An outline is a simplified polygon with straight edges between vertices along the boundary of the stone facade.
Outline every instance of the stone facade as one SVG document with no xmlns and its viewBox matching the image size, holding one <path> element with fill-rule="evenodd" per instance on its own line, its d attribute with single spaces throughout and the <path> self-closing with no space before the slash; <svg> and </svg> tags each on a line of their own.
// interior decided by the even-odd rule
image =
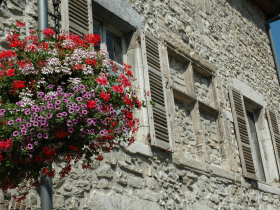
<svg viewBox="0 0 280 210">
<path fill-rule="evenodd" d="M 141 125 L 134 144 L 129 147 L 125 146 L 116 147 L 113 152 L 103 154 L 104 158 L 102 162 L 95 161 L 90 170 L 82 170 L 78 163 L 68 177 L 60 179 L 56 176 L 53 180 L 53 201 L 54 209 L 105 209 L 190 209 L 194 210 L 205 209 L 280 209 L 280 201 L 279 176 L 267 122 L 260 122 L 258 126 L 266 178 L 265 183 L 243 178 L 241 163 L 228 92 L 229 85 L 241 90 L 243 95 L 261 105 L 263 109 L 269 107 L 279 114 L 280 102 L 280 91 L 275 66 L 265 25 L 266 21 L 265 14 L 248 0 L 120 0 L 138 13 L 143 21 L 142 28 L 163 42 L 162 55 L 166 91 L 174 89 L 197 99 L 196 103 L 189 103 L 172 95 L 168 98 L 172 135 L 173 152 L 149 146 L 147 139 L 149 128 L 147 109 L 135 113 L 140 119 Z M 5 39 L 8 25 L 17 21 L 25 21 L 27 27 L 21 36 L 25 36 L 28 30 L 37 28 L 37 6 L 35 0 L 3 0 L 0 6 L 0 49 L 8 48 Z M 4 203 L 4 209 L 40 209 L 40 196 L 35 189 L 30 192 L 26 201 L 20 204 L 16 203 L 10 196 L 15 192 L 6 192 L 1 198 Z M 135 37 L 135 43 L 129 45 L 127 53 L 128 63 L 133 65 L 134 73 L 139 80 L 135 84 L 144 87 L 143 70 L 140 45 Z M 53 26 L 53 19 L 51 1 L 49 0 L 49 27 Z M 208 71 L 204 74 L 193 66 L 193 63 Z M 141 98 L 145 98 L 145 91 L 138 91 Z M 169 51 L 167 46 L 172 46 L 173 54 Z M 62 163 L 53 166 L 59 168 Z"/>
</svg>

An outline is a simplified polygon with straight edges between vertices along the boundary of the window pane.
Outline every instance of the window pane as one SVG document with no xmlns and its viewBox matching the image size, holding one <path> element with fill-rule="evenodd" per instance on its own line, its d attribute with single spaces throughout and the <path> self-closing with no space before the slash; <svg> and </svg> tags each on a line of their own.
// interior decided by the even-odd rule
<svg viewBox="0 0 280 210">
<path fill-rule="evenodd" d="M 254 114 L 251 112 L 247 110 L 246 109 L 248 121 L 249 124 L 252 141 L 252 149 L 254 150 L 256 163 L 256 171 L 258 178 L 262 181 L 266 181 L 261 156 L 258 140 L 257 133 L 256 129 L 255 124 Z"/>
<path fill-rule="evenodd" d="M 106 29 L 106 37 L 107 49 L 109 53 L 109 58 L 115 61 L 120 64 L 123 64 L 123 58 L 122 45 L 122 41 L 121 37 L 117 35 L 110 31 L 111 30 Z"/>
<path fill-rule="evenodd" d="M 100 25 L 100 23 L 96 21 L 93 21 L 93 32 L 94 34 L 98 34 L 100 37 L 101 39 Z M 100 49 L 100 46 L 95 46 L 95 48 L 96 50 Z"/>
</svg>

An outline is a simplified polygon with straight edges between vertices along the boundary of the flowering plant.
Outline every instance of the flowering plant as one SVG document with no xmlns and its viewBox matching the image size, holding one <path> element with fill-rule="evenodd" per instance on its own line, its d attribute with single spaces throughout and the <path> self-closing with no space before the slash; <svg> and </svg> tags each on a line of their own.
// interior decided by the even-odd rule
<svg viewBox="0 0 280 210">
<path fill-rule="evenodd" d="M 133 117 L 133 110 L 141 107 L 141 103 L 136 95 L 131 83 L 134 79 L 130 70 L 131 66 L 124 64 L 124 68 L 121 72 L 109 59 L 107 50 L 95 50 L 94 47 L 100 42 L 100 36 L 93 34 L 86 35 L 82 38 L 72 34 L 59 35 L 56 43 L 53 37 L 55 33 L 52 29 L 46 29 L 42 32 L 45 36 L 44 40 L 39 43 L 37 31 L 32 30 L 27 38 L 21 41 L 18 30 L 25 25 L 18 22 L 16 26 L 12 26 L 7 38 L 9 45 L 12 49 L 0 52 L 0 76 L 1 82 L 0 95 L 1 99 L 0 114 L 0 133 L 2 137 L 0 144 L 0 187 L 5 190 L 22 186 L 27 189 L 40 184 L 39 179 L 42 173 L 52 178 L 56 172 L 51 167 L 52 163 L 61 159 L 67 163 L 58 174 L 63 177 L 71 171 L 71 162 L 81 160 L 83 168 L 89 168 L 94 157 L 102 161 L 101 151 L 111 151 L 114 145 L 126 141 L 130 145 L 134 140 L 132 134 L 138 130 L 139 120 Z M 27 191 L 22 194 L 26 195 Z"/>
</svg>

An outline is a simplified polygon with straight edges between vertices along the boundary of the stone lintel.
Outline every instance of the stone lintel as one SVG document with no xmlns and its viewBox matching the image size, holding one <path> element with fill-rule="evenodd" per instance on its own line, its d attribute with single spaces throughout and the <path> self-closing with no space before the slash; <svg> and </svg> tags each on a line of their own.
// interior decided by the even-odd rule
<svg viewBox="0 0 280 210">
<path fill-rule="evenodd" d="M 243 82 L 235 78 L 233 80 L 233 87 L 238 90 L 247 98 L 253 101 L 264 108 L 266 107 L 266 104 L 265 97 L 261 94 L 257 92 L 251 87 Z"/>
<path fill-rule="evenodd" d="M 192 51 L 192 49 L 186 44 L 174 37 L 169 33 L 162 29 L 159 30 L 159 35 L 161 39 L 162 39 L 170 46 L 172 46 L 173 50 L 174 50 L 180 53 L 184 56 L 185 56 L 191 60 L 195 63 L 202 66 L 203 67 L 212 72 L 215 73 L 217 68 L 216 66 L 205 59 L 196 53 Z"/>
</svg>

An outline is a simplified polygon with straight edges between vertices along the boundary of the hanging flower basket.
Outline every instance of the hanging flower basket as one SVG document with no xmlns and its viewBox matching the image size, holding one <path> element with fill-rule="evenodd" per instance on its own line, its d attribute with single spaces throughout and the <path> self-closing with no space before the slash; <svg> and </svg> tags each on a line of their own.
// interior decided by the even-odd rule
<svg viewBox="0 0 280 210">
<path fill-rule="evenodd" d="M 86 35 L 82 38 L 76 35 L 60 35 L 56 43 L 53 37 L 55 35 L 53 29 L 46 29 L 42 32 L 46 37 L 42 42 L 38 42 L 38 33 L 31 29 L 30 34 L 24 41 L 19 39 L 19 28 L 24 27 L 24 23 L 17 22 L 17 26 L 12 26 L 7 39 L 12 50 L 0 51 L 0 95 L 1 99 L 0 110 L 0 131 L 2 139 L 0 143 L 0 187 L 4 190 L 22 186 L 28 189 L 40 184 L 39 179 L 42 173 L 52 178 L 56 172 L 51 167 L 52 163 L 62 159 L 68 164 L 58 173 L 62 178 L 71 171 L 71 162 L 81 160 L 83 168 L 88 168 L 95 157 L 101 161 L 100 151 L 110 152 L 114 145 L 124 141 L 130 144 L 134 141 L 132 134 L 138 129 L 139 121 L 133 117 L 133 110 L 142 106 L 131 84 L 133 77 L 130 70 L 131 66 L 124 64 L 124 69 L 120 72 L 109 58 L 106 50 L 94 50 L 100 41 L 100 36 L 93 34 Z"/>
</svg>

